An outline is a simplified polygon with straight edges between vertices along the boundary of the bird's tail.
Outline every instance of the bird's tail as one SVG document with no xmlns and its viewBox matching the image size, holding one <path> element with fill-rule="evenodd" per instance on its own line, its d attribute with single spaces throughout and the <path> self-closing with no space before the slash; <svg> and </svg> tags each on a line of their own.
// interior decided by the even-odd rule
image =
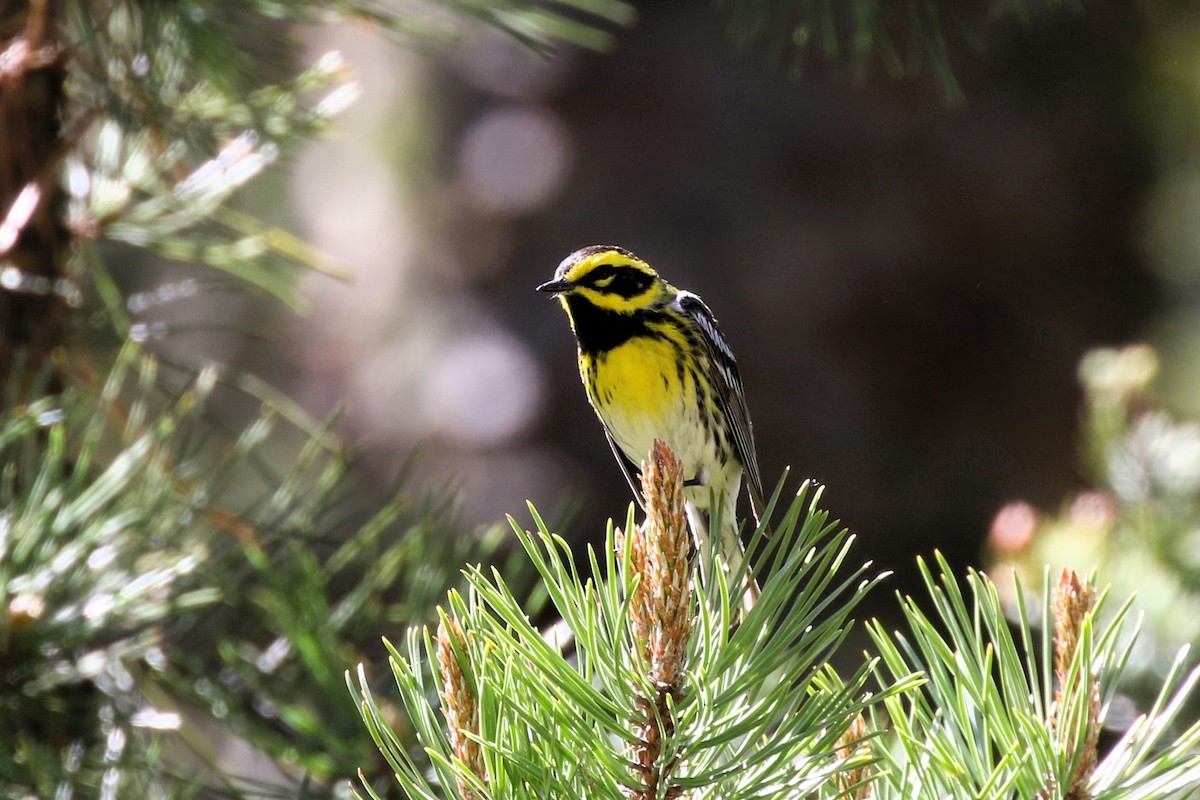
<svg viewBox="0 0 1200 800">
<path fill-rule="evenodd" d="M 759 586 L 752 573 L 745 569 L 745 549 L 739 535 L 734 504 L 729 498 L 717 497 L 713 501 L 721 504 L 718 512 L 714 512 L 712 506 L 703 508 L 689 500 L 686 504 L 686 511 L 700 562 L 702 576 L 706 584 L 712 580 L 715 568 L 722 568 L 732 591 L 744 583 L 742 595 L 742 613 L 748 613 L 757 601 L 761 593 Z M 719 529 L 714 543 L 711 534 L 713 517 L 718 517 Z"/>
</svg>

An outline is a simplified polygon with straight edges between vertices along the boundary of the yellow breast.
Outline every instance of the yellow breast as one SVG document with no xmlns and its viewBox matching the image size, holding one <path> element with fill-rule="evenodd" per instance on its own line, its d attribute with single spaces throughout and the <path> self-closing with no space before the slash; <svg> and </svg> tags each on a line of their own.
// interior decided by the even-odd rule
<svg viewBox="0 0 1200 800">
<path fill-rule="evenodd" d="M 678 368 L 678 356 L 673 343 L 657 338 L 637 337 L 624 344 L 604 353 L 589 357 L 581 357 L 581 372 L 592 371 L 592 380 L 587 382 L 593 403 L 601 413 L 617 410 L 626 415 L 662 416 L 678 403 L 683 389 Z"/>
<path fill-rule="evenodd" d="M 685 433 L 694 435 L 696 424 L 694 405 L 695 388 L 693 376 L 686 370 L 680 371 L 680 357 L 673 341 L 655 337 L 636 337 L 607 352 L 590 356 L 581 355 L 580 365 L 592 404 L 619 447 L 637 465 L 646 458 L 655 438 L 661 438 L 678 451 Z"/>
</svg>

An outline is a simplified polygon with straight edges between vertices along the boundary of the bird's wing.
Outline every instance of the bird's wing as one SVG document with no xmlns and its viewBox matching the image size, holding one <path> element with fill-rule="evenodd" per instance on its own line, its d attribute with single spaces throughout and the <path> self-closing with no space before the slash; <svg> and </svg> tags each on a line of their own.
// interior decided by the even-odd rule
<svg viewBox="0 0 1200 800">
<path fill-rule="evenodd" d="M 624 454 L 605 425 L 605 436 L 614 454 L 640 507 L 644 508 L 641 491 L 638 467 Z"/>
<path fill-rule="evenodd" d="M 679 291 L 675 301 L 680 309 L 695 323 L 708 354 L 710 367 L 710 383 L 715 389 L 717 401 L 727 420 L 734 449 L 743 466 L 752 508 L 756 521 L 761 523 L 765 507 L 761 476 L 759 471 L 753 434 L 742 382 L 732 351 L 719 329 L 715 318 L 710 310 L 698 296 L 686 291 Z"/>
</svg>

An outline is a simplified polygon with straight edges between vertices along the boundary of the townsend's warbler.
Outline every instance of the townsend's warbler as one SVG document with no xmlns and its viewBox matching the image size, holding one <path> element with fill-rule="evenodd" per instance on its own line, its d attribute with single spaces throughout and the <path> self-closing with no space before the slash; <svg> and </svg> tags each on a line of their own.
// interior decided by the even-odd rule
<svg viewBox="0 0 1200 800">
<path fill-rule="evenodd" d="M 712 502 L 719 503 L 721 523 L 716 551 L 736 577 L 743 561 L 743 551 L 736 524 L 736 503 L 744 475 L 755 520 L 761 522 L 764 502 L 750 419 L 735 359 L 710 310 L 698 296 L 668 284 L 646 263 L 625 249 L 608 246 L 589 246 L 569 255 L 557 268 L 554 279 L 536 288 L 556 295 L 566 311 L 577 341 L 580 373 L 589 400 L 603 424 L 607 438 L 634 491 L 638 496 L 638 465 L 648 458 L 655 438 L 663 440 L 683 462 L 687 513 L 704 572 L 710 569 L 706 556 L 714 550 L 707 539 Z M 745 600 L 748 606 L 757 596 L 756 584 L 750 580 Z"/>
</svg>

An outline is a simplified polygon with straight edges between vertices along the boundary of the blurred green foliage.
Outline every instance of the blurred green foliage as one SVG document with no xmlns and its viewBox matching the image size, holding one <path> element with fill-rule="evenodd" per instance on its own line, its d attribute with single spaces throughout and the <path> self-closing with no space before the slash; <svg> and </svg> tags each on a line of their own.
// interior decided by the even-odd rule
<svg viewBox="0 0 1200 800">
<path fill-rule="evenodd" d="M 294 75 L 295 49 L 288 24 L 362 20 L 401 37 L 403 43 L 428 45 L 449 40 L 470 23 L 492 26 L 544 51 L 561 42 L 602 49 L 612 42 L 599 23 L 628 24 L 633 18 L 630 6 L 615 0 L 581 0 L 555 7 L 538 3 L 477 0 L 417 3 L 400 10 L 358 0 L 302 2 L 125 2 L 103 3 L 74 2 L 64 5 L 64 37 L 72 49 L 67 72 L 68 111 L 66 180 L 70 196 L 68 218 L 82 245 L 99 237 L 140 247 L 172 260 L 201 263 L 220 269 L 293 305 L 303 305 L 297 279 L 309 268 L 345 278 L 350 271 L 281 229 L 230 206 L 232 195 L 284 155 L 288 146 L 330 130 L 332 118 L 357 97 L 357 87 L 350 69 L 335 52 Z M 106 268 L 83 248 L 77 253 L 76 272 L 93 274 Z M 115 297 L 109 295 L 111 315 L 124 317 Z"/>
<path fill-rule="evenodd" d="M 1035 580 L 1045 564 L 1068 566 L 1078 571 L 1098 570 L 1118 596 L 1136 595 L 1138 608 L 1145 612 L 1143 641 L 1129 669 L 1128 699 L 1136 709 L 1145 709 L 1160 685 L 1161 678 L 1180 647 L 1200 642 L 1200 423 L 1175 417 L 1159 403 L 1153 390 L 1160 370 L 1158 354 L 1146 345 L 1134 345 L 1119 349 L 1096 349 L 1085 356 L 1078 371 L 1084 391 L 1082 435 L 1085 473 L 1091 487 L 1068 499 L 1061 510 L 1043 514 L 1025 503 L 1011 503 L 997 515 L 988 540 L 993 571 L 1013 567 L 1025 583 Z"/>
<path fill-rule="evenodd" d="M 233 791 L 246 764 L 229 763 L 222 754 L 231 739 L 243 740 L 275 766 L 275 775 L 256 790 L 286 796 L 327 793 L 356 768 L 371 745 L 344 696 L 343 669 L 379 651 L 378 632 L 425 621 L 462 564 L 492 553 L 498 538 L 464 536 L 455 530 L 446 500 L 418 501 L 398 491 L 393 500 L 373 509 L 361 501 L 346 474 L 347 457 L 326 429 L 301 436 L 269 405 L 234 437 L 217 435 L 203 409 L 221 384 L 218 370 L 208 369 L 174 398 L 156 391 L 156 361 L 133 344 L 126 346 L 108 380 L 10 409 L 0 420 L 0 604 L 6 611 L 0 619 L 0 706 L 7 722 L 0 734 L 0 749 L 14 757 L 0 760 L 0 792 L 49 796 L 69 790 L 89 794 L 108 785 L 123 796 L 174 796 L 188 786 L 203 794 Z"/>
<path fill-rule="evenodd" d="M 797 76 L 815 53 L 843 66 L 860 80 L 880 67 L 890 79 L 912 77 L 928 69 L 938 80 L 948 100 L 964 99 L 955 74 L 952 54 L 963 45 L 978 49 L 987 26 L 1007 17 L 1027 21 L 1037 12 L 1061 7 L 1082 10 L 1079 0 L 991 0 L 972 7 L 936 0 L 906 0 L 897 3 L 886 0 L 716 0 L 718 6 L 729 10 L 733 38 L 745 45 L 761 47 L 770 61 L 786 65 Z"/>
</svg>

